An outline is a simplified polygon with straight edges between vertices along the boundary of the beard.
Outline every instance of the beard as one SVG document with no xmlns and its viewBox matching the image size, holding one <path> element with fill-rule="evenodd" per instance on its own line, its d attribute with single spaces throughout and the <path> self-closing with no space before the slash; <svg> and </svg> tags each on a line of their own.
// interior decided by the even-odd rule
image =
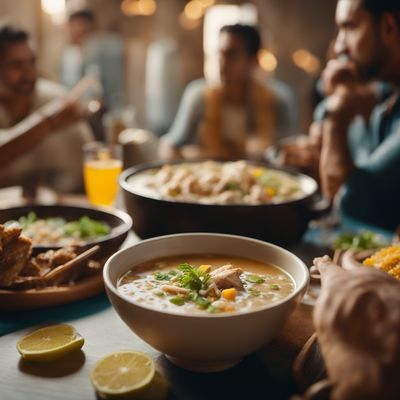
<svg viewBox="0 0 400 400">
<path fill-rule="evenodd" d="M 19 82 L 13 86 L 12 90 L 15 94 L 24 95 L 32 95 L 34 91 L 36 82 L 36 80 L 24 80 L 20 82 Z"/>
<path fill-rule="evenodd" d="M 381 74 L 383 67 L 383 63 L 382 59 L 375 59 L 373 62 L 363 65 L 358 64 L 358 69 L 360 76 L 362 80 L 367 82 L 381 78 L 382 78 Z"/>
</svg>

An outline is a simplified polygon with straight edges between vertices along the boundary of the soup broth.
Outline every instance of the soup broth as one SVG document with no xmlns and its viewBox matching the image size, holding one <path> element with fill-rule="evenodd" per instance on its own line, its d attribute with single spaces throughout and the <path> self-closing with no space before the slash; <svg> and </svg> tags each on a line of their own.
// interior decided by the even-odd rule
<svg viewBox="0 0 400 400">
<path fill-rule="evenodd" d="M 231 312 L 244 312 L 256 310 L 279 301 L 285 298 L 295 290 L 295 284 L 291 277 L 279 268 L 274 265 L 237 257 L 214 255 L 207 256 L 201 255 L 190 255 L 160 259 L 136 266 L 121 277 L 117 285 L 119 292 L 130 297 L 137 303 L 164 311 L 195 314 L 209 314 Z"/>
</svg>

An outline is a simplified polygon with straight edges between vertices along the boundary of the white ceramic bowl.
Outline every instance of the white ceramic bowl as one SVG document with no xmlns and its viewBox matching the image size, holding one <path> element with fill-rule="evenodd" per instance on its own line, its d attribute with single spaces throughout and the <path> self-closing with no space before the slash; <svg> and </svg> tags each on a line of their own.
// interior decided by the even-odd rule
<svg viewBox="0 0 400 400">
<path fill-rule="evenodd" d="M 245 356 L 261 348 L 277 335 L 288 318 L 290 313 L 300 301 L 306 290 L 309 280 L 309 273 L 307 268 L 299 258 L 282 248 L 263 241 L 233 235 L 202 233 L 190 233 L 164 236 L 142 241 L 113 255 L 106 263 L 104 269 L 104 279 L 107 293 L 115 309 L 123 321 L 141 338 L 153 347 L 166 355 L 173 363 L 184 368 L 196 371 L 216 371 L 228 368 L 236 364 Z M 118 291 L 116 286 L 119 277 L 136 265 L 153 259 L 186 254 L 208 254 L 237 256 L 274 264 L 289 274 L 295 282 L 295 291 L 283 300 L 255 311 L 239 313 L 210 314 L 198 315 L 189 314 L 185 315 L 158 310 L 135 303 L 132 299 Z"/>
</svg>

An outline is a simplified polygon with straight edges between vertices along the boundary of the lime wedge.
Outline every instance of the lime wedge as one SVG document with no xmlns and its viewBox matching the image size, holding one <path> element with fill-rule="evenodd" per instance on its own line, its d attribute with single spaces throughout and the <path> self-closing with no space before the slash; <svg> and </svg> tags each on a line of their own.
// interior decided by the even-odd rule
<svg viewBox="0 0 400 400">
<path fill-rule="evenodd" d="M 82 348 L 84 341 L 83 337 L 80 336 L 72 326 L 65 324 L 58 324 L 45 327 L 37 330 L 25 336 L 17 342 L 17 349 L 23 358 L 30 361 L 45 362 L 54 361 Z"/>
<path fill-rule="evenodd" d="M 91 382 L 100 397 L 106 399 L 128 399 L 137 398 L 148 390 L 155 375 L 155 365 L 153 359 L 149 356 L 141 352 L 129 350 L 112 353 L 106 356 L 97 363 L 92 370 L 91 375 Z"/>
</svg>

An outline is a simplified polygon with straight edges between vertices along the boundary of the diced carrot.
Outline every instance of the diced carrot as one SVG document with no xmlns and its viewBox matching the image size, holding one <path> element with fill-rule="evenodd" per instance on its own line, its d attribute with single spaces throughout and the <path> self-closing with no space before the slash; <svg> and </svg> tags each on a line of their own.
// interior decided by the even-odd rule
<svg viewBox="0 0 400 400">
<path fill-rule="evenodd" d="M 211 265 L 201 265 L 198 267 L 198 271 L 204 273 L 208 273 L 211 269 Z"/>
<path fill-rule="evenodd" d="M 234 288 L 228 288 L 230 289 L 226 289 L 222 290 L 221 294 L 225 299 L 230 301 L 234 301 L 236 296 L 236 289 Z"/>
</svg>

